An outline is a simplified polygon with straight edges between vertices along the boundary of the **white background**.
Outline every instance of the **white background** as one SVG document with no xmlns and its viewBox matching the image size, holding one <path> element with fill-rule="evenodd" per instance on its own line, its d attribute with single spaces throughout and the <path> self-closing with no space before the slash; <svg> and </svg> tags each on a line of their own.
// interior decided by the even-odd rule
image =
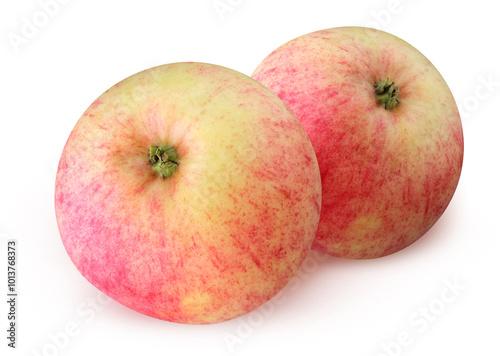
<svg viewBox="0 0 500 356">
<path fill-rule="evenodd" d="M 232 9 L 219 16 L 212 0 L 186 1 L 127 1 L 67 0 L 56 9 L 42 10 L 41 0 L 3 1 L 0 10 L 1 35 L 0 104 L 0 239 L 0 355 L 298 355 L 386 356 L 397 355 L 499 355 L 498 341 L 500 315 L 498 197 L 500 62 L 498 12 L 491 8 L 492 1 L 380 0 L 347 1 L 221 0 Z M 407 249 L 385 258 L 363 261 L 330 258 L 320 261 L 316 254 L 309 257 L 299 276 L 276 298 L 251 314 L 220 324 L 204 326 L 182 325 L 149 318 L 103 298 L 74 268 L 61 243 L 54 216 L 53 197 L 56 164 L 65 142 L 76 121 L 95 98 L 117 82 L 143 69 L 170 62 L 195 61 L 219 64 L 250 75 L 259 62 L 276 47 L 293 38 L 316 30 L 347 25 L 378 27 L 404 39 L 425 54 L 444 76 L 461 108 L 466 148 L 462 177 L 449 208 L 431 231 Z M 8 238 L 18 240 L 18 349 L 7 348 L 6 246 Z M 12 37 L 23 35 L 26 20 L 39 26 L 19 45 L 12 44 Z"/>
</svg>

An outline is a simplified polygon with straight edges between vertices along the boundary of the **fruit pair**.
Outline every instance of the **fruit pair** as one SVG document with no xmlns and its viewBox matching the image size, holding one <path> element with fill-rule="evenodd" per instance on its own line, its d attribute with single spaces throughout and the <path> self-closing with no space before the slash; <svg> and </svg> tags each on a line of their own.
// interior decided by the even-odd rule
<svg viewBox="0 0 500 356">
<path fill-rule="evenodd" d="M 346 27 L 315 32 L 290 41 L 269 55 L 258 67 L 251 78 L 227 68 L 201 63 L 179 63 L 152 68 L 127 78 L 101 95 L 85 112 L 68 139 L 59 163 L 55 196 L 57 220 L 64 246 L 76 267 L 93 285 L 125 306 L 154 317 L 182 323 L 201 324 L 220 322 L 245 314 L 266 302 L 292 278 L 311 247 L 334 256 L 353 258 L 374 258 L 394 253 L 418 239 L 437 221 L 447 206 L 457 186 L 463 158 L 463 138 L 459 114 L 452 95 L 441 75 L 422 54 L 405 42 L 384 32 L 364 28 Z"/>
</svg>

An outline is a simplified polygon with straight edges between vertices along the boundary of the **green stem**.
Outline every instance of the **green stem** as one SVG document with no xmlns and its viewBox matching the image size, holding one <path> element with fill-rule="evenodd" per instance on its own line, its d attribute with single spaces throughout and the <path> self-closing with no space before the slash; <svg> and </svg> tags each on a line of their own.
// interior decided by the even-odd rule
<svg viewBox="0 0 500 356">
<path fill-rule="evenodd" d="M 154 172 L 159 176 L 163 178 L 168 178 L 175 172 L 179 165 L 178 160 L 178 154 L 173 146 L 166 145 L 162 145 L 156 146 L 150 146 L 149 158 L 149 162 L 152 167 Z"/>
<path fill-rule="evenodd" d="M 395 86 L 395 82 L 389 82 L 388 77 L 386 79 L 375 84 L 374 89 L 377 96 L 378 101 L 381 106 L 388 110 L 392 110 L 398 105 L 399 101 L 399 88 Z"/>
</svg>

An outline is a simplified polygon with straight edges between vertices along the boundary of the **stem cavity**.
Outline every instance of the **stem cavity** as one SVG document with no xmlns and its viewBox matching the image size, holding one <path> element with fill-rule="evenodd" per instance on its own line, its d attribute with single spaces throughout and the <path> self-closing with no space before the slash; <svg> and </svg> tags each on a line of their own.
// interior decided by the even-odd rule
<svg viewBox="0 0 500 356">
<path fill-rule="evenodd" d="M 399 101 L 399 88 L 395 86 L 395 82 L 389 82 L 388 77 L 383 81 L 378 82 L 374 85 L 375 93 L 376 93 L 379 104 L 387 110 L 392 110 L 398 105 Z"/>
<path fill-rule="evenodd" d="M 163 178 L 168 178 L 175 172 L 179 165 L 177 152 L 173 146 L 165 145 L 161 145 L 157 146 L 150 146 L 149 158 L 149 162 L 152 167 L 154 172 L 159 176 Z"/>
</svg>

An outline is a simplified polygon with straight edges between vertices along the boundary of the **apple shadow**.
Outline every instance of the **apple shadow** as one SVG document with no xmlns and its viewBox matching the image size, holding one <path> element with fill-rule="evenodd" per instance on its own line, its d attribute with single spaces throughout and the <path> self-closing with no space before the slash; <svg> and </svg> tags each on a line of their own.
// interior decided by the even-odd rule
<svg viewBox="0 0 500 356">
<path fill-rule="evenodd" d="M 320 292 L 324 290 L 341 290 L 345 287 L 345 283 L 349 283 L 350 287 L 371 294 L 376 294 L 380 293 L 376 286 L 355 286 L 354 283 L 359 283 L 359 277 L 365 273 L 371 278 L 374 274 L 374 270 L 380 270 L 380 274 L 385 274 L 389 270 L 393 270 L 395 274 L 408 272 L 409 276 L 415 269 L 411 266 L 420 265 L 432 258 L 437 258 L 441 255 L 448 255 L 452 249 L 443 249 L 444 245 L 452 244 L 456 245 L 455 237 L 458 219 L 466 218 L 466 203 L 459 200 L 449 205 L 443 214 L 429 230 L 413 243 L 401 250 L 389 255 L 372 259 L 351 259 L 331 256 L 315 251 L 310 251 L 296 274 L 282 290 L 268 302 L 255 311 L 264 313 L 269 303 L 278 305 L 286 311 L 290 308 L 290 314 L 299 303 L 307 307 L 318 303 L 322 303 L 329 308 L 333 308 L 332 312 L 342 312 L 345 303 L 350 297 L 348 292 L 342 295 L 336 293 Z M 282 303 L 285 295 L 287 303 Z"/>
</svg>

